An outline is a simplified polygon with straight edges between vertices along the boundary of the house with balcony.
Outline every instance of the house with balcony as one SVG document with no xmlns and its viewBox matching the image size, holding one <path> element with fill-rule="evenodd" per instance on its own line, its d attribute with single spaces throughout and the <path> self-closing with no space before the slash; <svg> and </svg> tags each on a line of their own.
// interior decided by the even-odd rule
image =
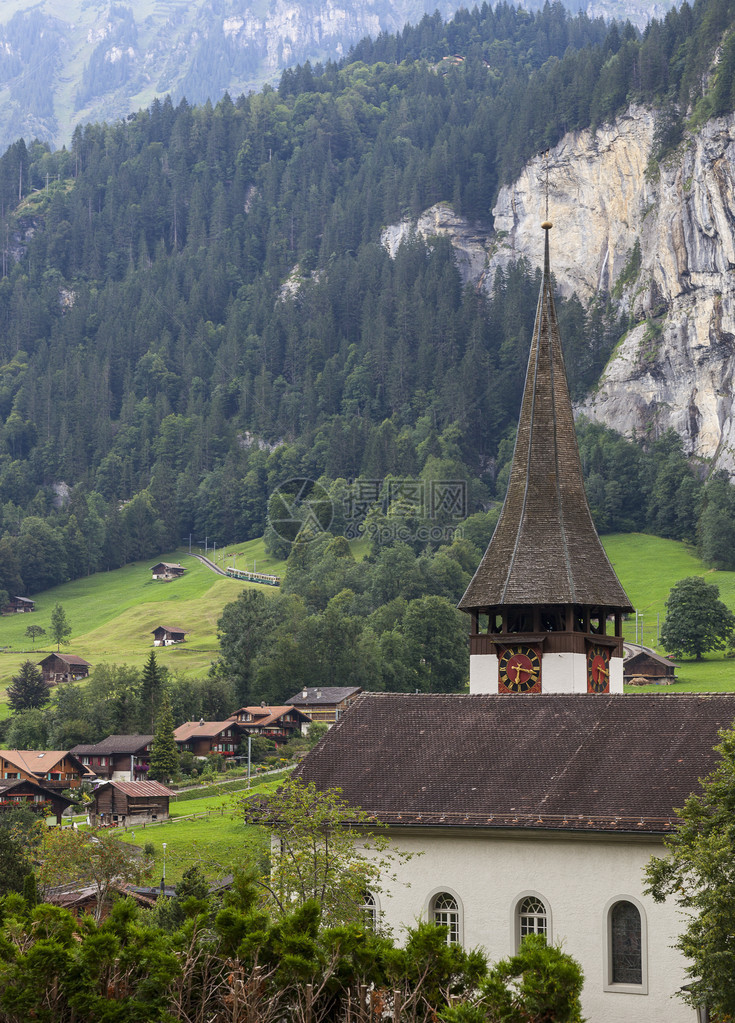
<svg viewBox="0 0 735 1023">
<path fill-rule="evenodd" d="M 62 815 L 65 809 L 72 805 L 72 801 L 66 797 L 58 790 L 29 778 L 22 778 L 15 780 L 9 779 L 0 781 L 0 811 L 23 804 L 31 805 L 34 809 L 45 816 L 50 813 L 56 817 L 57 824 L 61 824 Z"/>
<path fill-rule="evenodd" d="M 354 686 L 347 687 L 307 687 L 285 702 L 289 705 L 295 707 L 308 716 L 311 721 L 325 723 L 330 726 L 338 720 L 348 707 L 352 705 L 362 691 L 362 687 Z"/>
<path fill-rule="evenodd" d="M 136 781 L 147 778 L 153 735 L 112 735 L 96 744 L 75 746 L 71 752 L 81 761 L 83 765 L 99 779 L 115 781 Z"/>
<path fill-rule="evenodd" d="M 92 780 L 93 775 L 76 755 L 71 751 L 17 750 L 0 750 L 0 784 L 8 781 L 31 780 L 55 791 L 80 787 L 82 780 Z"/>
<path fill-rule="evenodd" d="M 0 611 L 1 615 L 7 615 L 19 613 L 28 613 L 35 611 L 35 604 L 33 600 L 29 598 L 20 596 L 12 596 L 4 607 Z"/>
<path fill-rule="evenodd" d="M 221 721 L 202 721 L 186 722 L 174 730 L 174 737 L 180 752 L 189 752 L 198 757 L 206 757 L 214 753 L 229 757 L 235 755 L 240 739 L 239 732 L 233 720 Z"/>
<path fill-rule="evenodd" d="M 292 706 L 270 706 L 263 704 L 257 706 L 240 707 L 228 720 L 234 721 L 240 733 L 263 736 L 273 741 L 278 745 L 286 742 L 295 735 L 306 733 L 311 723 L 309 716 L 301 710 Z"/>
</svg>

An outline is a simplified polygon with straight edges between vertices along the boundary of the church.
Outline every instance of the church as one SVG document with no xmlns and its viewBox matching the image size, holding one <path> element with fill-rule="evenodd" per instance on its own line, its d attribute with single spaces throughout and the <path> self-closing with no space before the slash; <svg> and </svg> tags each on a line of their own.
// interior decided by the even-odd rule
<svg viewBox="0 0 735 1023">
<path fill-rule="evenodd" d="M 633 609 L 597 537 L 586 498 L 552 292 L 549 251 L 550 223 L 546 220 L 543 273 L 508 492 L 493 538 L 458 607 L 470 615 L 470 695 L 362 694 L 297 770 L 297 776 L 321 789 L 340 787 L 346 800 L 383 821 L 396 848 L 418 854 L 401 866 L 389 892 L 368 895 L 377 913 L 395 932 L 423 917 L 448 926 L 448 941 L 483 947 L 492 961 L 514 954 L 526 933 L 542 933 L 574 956 L 584 970 L 583 1013 L 596 1023 L 660 1022 L 693 1023 L 697 1014 L 675 995 L 687 983 L 686 962 L 672 946 L 682 925 L 674 903 L 657 904 L 644 893 L 643 868 L 675 827 L 675 811 L 713 768 L 718 731 L 734 722 L 735 698 L 731 695 L 623 695 L 623 616 Z"/>
</svg>

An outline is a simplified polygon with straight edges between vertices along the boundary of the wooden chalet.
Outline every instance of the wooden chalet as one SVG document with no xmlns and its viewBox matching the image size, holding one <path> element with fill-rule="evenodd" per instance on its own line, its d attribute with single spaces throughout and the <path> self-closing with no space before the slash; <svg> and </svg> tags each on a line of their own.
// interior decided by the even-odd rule
<svg viewBox="0 0 735 1023">
<path fill-rule="evenodd" d="M 240 733 L 262 736 L 272 740 L 277 744 L 286 742 L 295 735 L 305 733 L 311 723 L 310 716 L 294 706 L 269 706 L 262 704 L 258 706 L 249 706 L 238 709 L 228 720 L 234 721 Z"/>
<path fill-rule="evenodd" d="M 88 677 L 91 664 L 84 659 L 75 655 L 57 652 L 49 655 L 37 664 L 41 669 L 44 681 L 51 685 L 79 680 Z"/>
<path fill-rule="evenodd" d="M 95 790 L 93 806 L 90 816 L 90 823 L 94 826 L 139 824 L 168 819 L 170 798 L 176 794 L 158 781 L 112 781 L 103 783 Z"/>
<path fill-rule="evenodd" d="M 35 603 L 32 599 L 20 596 L 12 596 L 9 600 L 7 604 L 1 609 L 0 613 L 4 615 L 33 612 L 35 609 Z"/>
<path fill-rule="evenodd" d="M 136 781 L 147 778 L 151 747 L 154 736 L 150 735 L 111 735 L 97 744 L 76 746 L 71 751 L 89 771 L 93 772 L 99 779 L 118 781 Z"/>
<path fill-rule="evenodd" d="M 153 647 L 161 647 L 179 644 L 185 642 L 185 637 L 188 633 L 187 630 L 174 626 L 162 626 L 162 625 L 152 630 L 153 638 Z"/>
<path fill-rule="evenodd" d="M 320 722 L 333 725 L 362 692 L 362 687 L 353 686 L 349 687 L 307 687 L 285 702 L 289 705 L 295 707 L 308 716 L 311 721 Z"/>
<path fill-rule="evenodd" d="M 183 575 L 185 571 L 184 567 L 180 564 L 176 563 L 159 562 L 151 568 L 152 580 L 169 581 Z"/>
<path fill-rule="evenodd" d="M 675 671 L 676 665 L 668 658 L 659 655 L 650 650 L 638 650 L 624 659 L 623 666 L 625 683 L 636 685 L 652 684 L 669 685 L 675 681 Z"/>
<path fill-rule="evenodd" d="M 0 781 L 0 813 L 5 809 L 15 807 L 20 804 L 31 804 L 38 812 L 51 813 L 56 817 L 57 824 L 61 824 L 62 813 L 73 804 L 71 800 L 62 795 L 60 791 L 49 786 L 40 784 L 34 779 L 26 778 L 15 780 L 9 779 Z"/>
<path fill-rule="evenodd" d="M 174 730 L 174 737 L 180 752 L 190 752 L 199 757 L 205 757 L 213 753 L 229 756 L 233 756 L 236 752 L 239 744 L 239 732 L 233 720 L 208 722 L 201 720 L 197 722 L 186 722 Z"/>
<path fill-rule="evenodd" d="M 83 780 L 92 780 L 93 775 L 72 751 L 12 750 L 0 750 L 0 783 L 25 779 L 38 782 L 55 791 L 79 787 Z"/>
</svg>

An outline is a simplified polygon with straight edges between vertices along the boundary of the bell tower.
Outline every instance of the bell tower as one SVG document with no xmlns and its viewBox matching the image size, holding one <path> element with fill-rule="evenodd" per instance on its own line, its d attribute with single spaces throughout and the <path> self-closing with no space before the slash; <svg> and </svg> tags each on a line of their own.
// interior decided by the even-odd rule
<svg viewBox="0 0 735 1023">
<path fill-rule="evenodd" d="M 549 249 L 550 221 L 541 224 L 545 234 L 544 266 L 509 484 L 500 518 L 487 550 L 458 607 L 471 615 L 470 658 L 470 693 L 623 693 L 623 666 L 622 616 L 633 609 L 600 543 L 587 502 L 551 284 Z"/>
</svg>

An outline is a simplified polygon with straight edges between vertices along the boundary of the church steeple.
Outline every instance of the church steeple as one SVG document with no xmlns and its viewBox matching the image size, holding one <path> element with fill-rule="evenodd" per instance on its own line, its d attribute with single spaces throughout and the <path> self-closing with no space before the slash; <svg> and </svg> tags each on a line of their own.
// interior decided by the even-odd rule
<svg viewBox="0 0 735 1023">
<path fill-rule="evenodd" d="M 602 547 L 593 523 L 586 496 L 552 290 L 549 254 L 549 235 L 552 224 L 547 221 L 542 224 L 545 234 L 544 266 L 510 478 L 505 502 L 492 540 L 458 607 L 472 614 L 471 691 L 622 691 L 622 655 L 621 616 L 632 607 Z M 608 636 L 607 619 L 615 621 L 614 635 Z"/>
</svg>

